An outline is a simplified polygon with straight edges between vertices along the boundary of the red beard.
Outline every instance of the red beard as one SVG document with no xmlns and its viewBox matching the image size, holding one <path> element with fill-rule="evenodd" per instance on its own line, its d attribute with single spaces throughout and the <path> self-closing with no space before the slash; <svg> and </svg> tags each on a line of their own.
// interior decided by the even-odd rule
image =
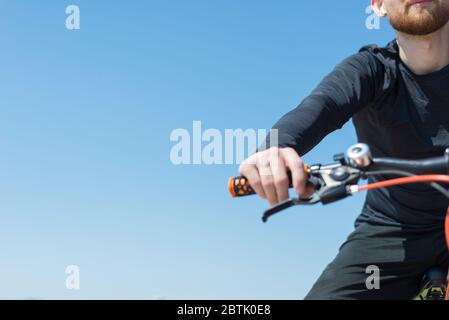
<svg viewBox="0 0 449 320">
<path fill-rule="evenodd" d="M 440 1 L 435 0 L 433 5 L 428 8 L 420 7 L 422 8 L 413 8 L 409 2 L 407 2 L 403 12 L 390 13 L 389 16 L 390 22 L 393 28 L 398 31 L 407 34 L 417 36 L 424 36 L 436 32 L 449 23 L 449 1 L 446 0 Z"/>
</svg>

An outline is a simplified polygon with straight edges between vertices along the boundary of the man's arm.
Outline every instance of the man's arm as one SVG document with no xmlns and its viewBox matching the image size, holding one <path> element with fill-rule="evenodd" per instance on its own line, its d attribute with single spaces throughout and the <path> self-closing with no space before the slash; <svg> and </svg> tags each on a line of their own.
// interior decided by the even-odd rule
<svg viewBox="0 0 449 320">
<path fill-rule="evenodd" d="M 363 51 L 346 59 L 336 67 L 298 107 L 285 115 L 274 125 L 273 129 L 277 129 L 279 134 L 279 147 L 291 147 L 301 156 L 306 154 L 330 133 L 342 127 L 352 116 L 363 108 L 373 103 L 376 92 L 381 91 L 377 87 L 382 85 L 381 80 L 384 72 L 380 63 L 367 51 Z M 271 146 L 268 136 L 267 147 Z"/>
<path fill-rule="evenodd" d="M 304 171 L 301 157 L 309 151 L 331 132 L 340 128 L 357 112 L 375 101 L 376 92 L 380 92 L 384 72 L 382 65 L 368 51 L 363 51 L 348 58 L 338 65 L 298 107 L 284 116 L 273 128 L 278 130 L 278 145 L 271 145 L 269 136 L 265 146 L 242 163 L 240 167 L 240 174 L 246 177 L 258 195 L 267 200 L 272 205 L 287 199 L 289 183 L 288 172 L 291 173 L 292 183 L 296 193 L 301 197 L 307 197 L 312 191 L 306 189 L 307 176 Z"/>
</svg>

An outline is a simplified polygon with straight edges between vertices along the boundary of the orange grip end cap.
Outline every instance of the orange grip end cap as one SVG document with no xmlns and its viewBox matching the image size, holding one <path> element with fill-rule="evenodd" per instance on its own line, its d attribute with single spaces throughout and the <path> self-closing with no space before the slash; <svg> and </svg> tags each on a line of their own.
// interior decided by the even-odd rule
<svg viewBox="0 0 449 320">
<path fill-rule="evenodd" d="M 235 178 L 229 178 L 228 183 L 228 188 L 229 192 L 233 198 L 237 197 L 237 195 L 234 188 L 234 184 Z"/>
</svg>

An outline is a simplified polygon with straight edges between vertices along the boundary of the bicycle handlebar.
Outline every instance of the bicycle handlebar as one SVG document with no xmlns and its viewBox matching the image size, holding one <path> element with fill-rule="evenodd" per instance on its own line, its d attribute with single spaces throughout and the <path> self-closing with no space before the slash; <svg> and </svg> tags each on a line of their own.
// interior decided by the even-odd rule
<svg viewBox="0 0 449 320">
<path fill-rule="evenodd" d="M 370 171 L 397 170 L 406 171 L 413 174 L 449 174 L 449 152 L 446 152 L 444 156 L 420 160 L 407 160 L 391 158 L 377 158 L 373 159 L 373 164 L 367 169 Z"/>
<path fill-rule="evenodd" d="M 266 222 L 269 217 L 287 208 L 297 205 L 310 205 L 318 203 L 327 204 L 343 199 L 358 192 L 404 184 L 421 183 L 428 183 L 449 199 L 449 193 L 447 189 L 437 183 L 449 184 L 449 147 L 443 156 L 419 160 L 409 160 L 393 158 L 372 158 L 369 147 L 364 144 L 357 144 L 348 149 L 347 153 L 335 155 L 333 160 L 338 162 L 327 165 L 317 164 L 303 167 L 308 176 L 307 185 L 313 187 L 315 193 L 308 199 L 289 199 L 265 211 L 263 221 Z M 228 179 L 228 190 L 233 198 L 256 195 L 247 178 L 241 176 Z M 356 183 L 361 179 L 366 179 L 372 175 L 391 175 L 403 176 L 398 179 L 388 179 L 377 183 L 360 186 Z"/>
<path fill-rule="evenodd" d="M 409 160 L 393 158 L 374 158 L 369 166 L 365 168 L 359 168 L 349 165 L 351 167 L 360 170 L 361 174 L 365 174 L 378 171 L 405 171 L 409 173 L 417 175 L 426 174 L 449 174 L 449 151 L 448 149 L 444 156 L 431 158 L 420 160 Z M 239 175 L 238 177 L 230 178 L 228 182 L 228 190 L 233 198 L 249 196 L 256 194 L 246 178 Z M 305 165 L 305 169 L 310 175 L 310 167 Z M 309 181 L 307 181 L 313 185 L 316 183 Z M 292 187 L 291 182 L 289 187 Z"/>
</svg>

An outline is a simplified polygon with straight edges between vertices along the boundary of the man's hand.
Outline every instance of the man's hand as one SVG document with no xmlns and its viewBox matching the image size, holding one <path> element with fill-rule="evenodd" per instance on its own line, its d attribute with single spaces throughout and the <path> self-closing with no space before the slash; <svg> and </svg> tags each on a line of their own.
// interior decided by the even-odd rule
<svg viewBox="0 0 449 320">
<path fill-rule="evenodd" d="M 272 206 L 289 198 L 288 190 L 289 188 L 289 179 L 288 172 L 291 172 L 292 182 L 294 189 L 298 196 L 306 198 L 314 191 L 306 188 L 307 180 L 307 174 L 304 170 L 304 166 L 303 162 L 295 150 L 291 148 L 270 148 L 270 149 L 254 154 L 242 163 L 239 170 L 241 175 L 247 178 L 252 187 L 259 196 L 267 200 Z"/>
</svg>

